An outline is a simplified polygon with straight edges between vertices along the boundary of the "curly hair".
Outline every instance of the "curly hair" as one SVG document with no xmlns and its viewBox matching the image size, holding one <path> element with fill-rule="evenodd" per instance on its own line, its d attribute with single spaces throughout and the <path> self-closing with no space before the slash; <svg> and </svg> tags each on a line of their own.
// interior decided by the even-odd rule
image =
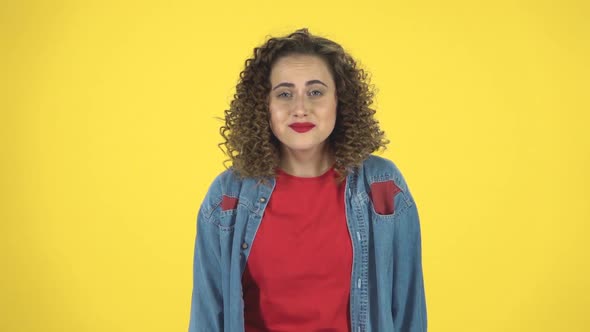
<svg viewBox="0 0 590 332">
<path fill-rule="evenodd" d="M 268 99 L 271 87 L 270 82 L 270 73 L 274 64 L 279 58 L 296 54 L 317 56 L 325 60 L 334 79 L 337 97 L 336 121 L 334 129 L 327 139 L 335 158 L 334 167 L 341 180 L 374 152 L 381 148 L 385 149 L 389 142 L 374 116 L 375 110 L 369 107 L 373 103 L 374 89 L 369 83 L 368 73 L 359 67 L 354 59 L 338 44 L 328 39 L 313 35 L 305 27 L 283 37 L 271 37 L 261 46 L 254 48 L 254 56 L 245 61 L 245 69 L 241 72 L 234 96 L 229 109 L 225 110 L 225 123 L 219 130 L 225 141 L 219 144 L 220 149 L 230 158 L 223 163 L 231 161 L 233 169 L 239 177 L 250 177 L 259 178 L 274 177 L 280 161 L 280 142 L 271 131 L 269 123 L 270 117 Z"/>
</svg>

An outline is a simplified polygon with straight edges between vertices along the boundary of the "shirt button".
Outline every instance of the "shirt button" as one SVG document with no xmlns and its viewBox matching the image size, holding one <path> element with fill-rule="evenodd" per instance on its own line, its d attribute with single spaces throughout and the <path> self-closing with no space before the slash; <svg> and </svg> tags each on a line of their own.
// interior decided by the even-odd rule
<svg viewBox="0 0 590 332">
<path fill-rule="evenodd" d="M 247 249 L 248 247 L 248 245 L 245 241 L 242 245 L 243 250 L 244 249 Z"/>
<path fill-rule="evenodd" d="M 258 200 L 262 203 L 263 203 L 267 200 L 263 197 L 262 197 Z"/>
</svg>

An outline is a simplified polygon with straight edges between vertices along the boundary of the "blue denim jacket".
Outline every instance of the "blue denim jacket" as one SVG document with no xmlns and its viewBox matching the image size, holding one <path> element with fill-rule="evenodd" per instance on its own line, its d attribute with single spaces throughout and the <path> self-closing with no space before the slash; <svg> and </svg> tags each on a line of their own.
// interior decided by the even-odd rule
<svg viewBox="0 0 590 332">
<path fill-rule="evenodd" d="M 347 221 L 353 248 L 353 264 L 350 289 L 350 312 L 352 332 L 382 331 L 387 332 L 427 332 L 427 319 L 422 266 L 420 224 L 416 204 L 400 171 L 392 161 L 372 155 L 363 162 L 362 166 L 348 174 L 345 189 L 345 202 Z M 210 187 L 198 212 L 194 259 L 192 298 L 190 312 L 189 332 L 215 332 L 219 331 L 244 332 L 244 305 L 241 280 L 252 244 L 276 181 L 270 178 L 266 185 L 250 178 L 239 180 L 230 168 L 217 176 Z M 371 193 L 372 184 L 392 181 L 396 189 L 393 198 L 393 214 L 383 214 L 376 212 Z M 221 205 L 224 195 L 238 204 L 234 208 L 221 210 Z"/>
</svg>

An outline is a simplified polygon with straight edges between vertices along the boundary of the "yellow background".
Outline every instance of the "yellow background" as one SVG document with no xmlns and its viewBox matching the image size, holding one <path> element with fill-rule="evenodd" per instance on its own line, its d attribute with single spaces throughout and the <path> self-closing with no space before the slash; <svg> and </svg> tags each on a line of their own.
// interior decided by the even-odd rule
<svg viewBox="0 0 590 332">
<path fill-rule="evenodd" d="M 590 214 L 589 53 L 590 14 L 588 1 L 301 1 L 131 1 L 4 1 L 0 7 L 1 75 L 1 120 L 0 331 L 186 331 L 188 325 L 196 212 L 210 182 L 223 169 L 217 118 L 227 108 L 244 62 L 268 35 L 282 35 L 301 27 L 339 42 L 374 76 L 372 81 L 379 90 L 375 105 L 382 125 L 392 142 L 385 154 L 401 168 L 418 203 L 422 225 L 423 257 L 430 331 L 590 331 L 590 247 L 588 243 Z"/>
</svg>

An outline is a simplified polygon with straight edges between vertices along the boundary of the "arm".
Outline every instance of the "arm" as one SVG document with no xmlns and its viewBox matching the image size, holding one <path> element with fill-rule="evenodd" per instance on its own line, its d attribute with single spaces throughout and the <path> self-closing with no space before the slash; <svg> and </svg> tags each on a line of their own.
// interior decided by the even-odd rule
<svg viewBox="0 0 590 332">
<path fill-rule="evenodd" d="M 193 287 L 190 314 L 189 332 L 219 332 L 223 331 L 223 304 L 221 284 L 219 233 L 218 226 L 206 219 L 202 207 L 198 213 L 197 222 L 197 233 L 195 242 L 193 272 Z"/>
<path fill-rule="evenodd" d="M 395 331 L 406 332 L 427 332 L 427 316 L 424 287 L 421 253 L 421 241 L 419 216 L 415 202 L 411 206 L 403 211 L 396 223 L 396 244 L 394 254 L 394 274 L 393 297 L 393 318 Z"/>
</svg>

